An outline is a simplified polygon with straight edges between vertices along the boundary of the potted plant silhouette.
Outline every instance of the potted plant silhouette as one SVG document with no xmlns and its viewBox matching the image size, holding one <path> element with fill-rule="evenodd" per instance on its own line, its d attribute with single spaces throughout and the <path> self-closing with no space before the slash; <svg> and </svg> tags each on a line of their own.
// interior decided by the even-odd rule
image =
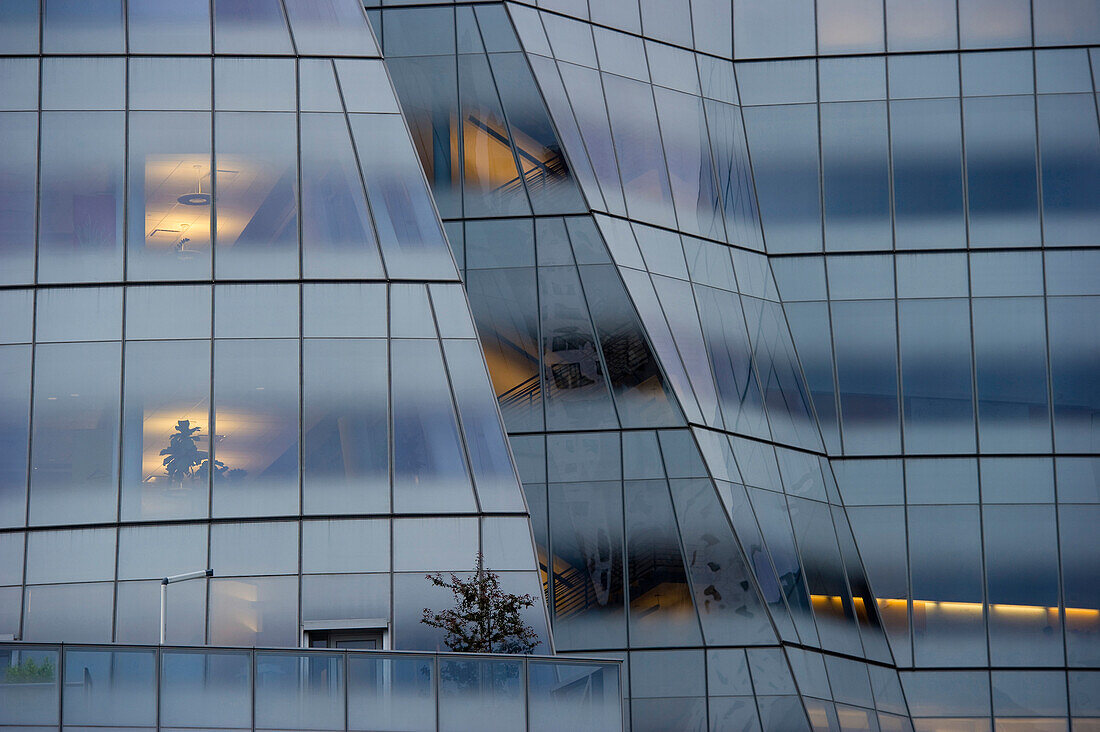
<svg viewBox="0 0 1100 732">
<path fill-rule="evenodd" d="M 227 465 L 215 459 L 211 460 L 208 452 L 199 449 L 197 444 L 201 428 L 191 426 L 189 420 L 179 420 L 167 448 L 161 450 L 159 454 L 165 456 L 163 462 L 170 484 L 181 488 L 185 482 L 193 479 L 201 481 L 207 480 L 212 470 L 215 476 L 223 476 L 229 478 L 239 478 L 245 475 L 247 471 L 240 469 L 229 469 Z"/>
</svg>

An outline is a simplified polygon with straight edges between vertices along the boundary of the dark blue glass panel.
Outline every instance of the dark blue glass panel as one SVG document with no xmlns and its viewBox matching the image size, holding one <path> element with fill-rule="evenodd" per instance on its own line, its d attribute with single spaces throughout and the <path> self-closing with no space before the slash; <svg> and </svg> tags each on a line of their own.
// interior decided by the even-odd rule
<svg viewBox="0 0 1100 732">
<path fill-rule="evenodd" d="M 761 215 L 769 253 L 821 251 L 821 221 L 817 116 L 813 105 L 745 108 L 743 113 Z"/>
<path fill-rule="evenodd" d="M 1100 205 L 1091 193 L 1100 179 L 1100 133 L 1097 126 L 1095 99 L 1090 95 L 1039 95 L 1038 100 L 1039 141 L 1041 154 L 1043 221 L 1044 242 L 1049 246 L 1096 244 L 1096 232 L 1100 225 Z"/>
<path fill-rule="evenodd" d="M 970 241 L 972 246 L 1017 246 L 1038 244 L 1040 240 L 1035 149 L 1035 111 L 1034 98 L 1030 96 L 964 98 L 963 109 L 967 172 Z"/>
<path fill-rule="evenodd" d="M 895 306 L 893 301 L 854 301 L 832 303 L 834 345 L 836 350 L 837 374 L 845 454 L 897 453 L 901 447 L 898 420 Z"/>
<path fill-rule="evenodd" d="M 1043 301 L 1033 298 L 980 298 L 973 301 L 975 363 L 977 380 L 979 443 L 983 452 L 1042 452 L 1050 449 L 1050 431 L 1048 405 Z"/>
<path fill-rule="evenodd" d="M 5 284 L 28 283 L 33 280 L 34 258 L 36 153 L 37 145 L 37 115 L 32 112 L 0 114 L 0 137 L 6 141 L 4 155 L 0 157 L 0 200 L 5 201 L 0 213 L 0 281 Z"/>
<path fill-rule="evenodd" d="M 887 133 L 886 106 L 884 102 L 825 103 L 821 105 L 821 128 L 824 177 L 825 250 L 892 249 L 889 190 L 889 147 Z"/>
<path fill-rule="evenodd" d="M 1048 299 L 1049 350 L 1050 354 L 1056 450 L 1070 452 L 1096 452 L 1100 443 L 1100 382 L 1096 377 L 1095 365 L 1100 357 L 1100 343 L 1095 336 L 1100 330 L 1100 297 L 1068 297 Z"/>
<path fill-rule="evenodd" d="M 973 452 L 975 438 L 972 393 L 969 310 L 967 301 L 962 299 L 926 299 L 899 301 L 899 330 L 905 447 L 907 453 L 934 453 Z"/>
</svg>

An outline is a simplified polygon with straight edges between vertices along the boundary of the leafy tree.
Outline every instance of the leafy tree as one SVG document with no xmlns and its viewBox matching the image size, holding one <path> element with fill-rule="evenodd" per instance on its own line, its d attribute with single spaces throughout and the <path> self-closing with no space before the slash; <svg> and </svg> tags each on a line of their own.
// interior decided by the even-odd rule
<svg viewBox="0 0 1100 732">
<path fill-rule="evenodd" d="M 18 664 L 5 669 L 3 678 L 5 683 L 23 683 L 50 682 L 55 679 L 55 668 L 52 660 L 48 658 L 39 664 L 32 658 L 27 658 Z"/>
<path fill-rule="evenodd" d="M 522 610 L 535 606 L 536 598 L 530 594 L 518 595 L 501 590 L 499 574 L 483 568 L 483 556 L 479 551 L 473 576 L 467 580 L 450 573 L 448 582 L 439 572 L 425 576 L 434 586 L 451 590 L 455 603 L 453 608 L 437 612 L 424 608 L 421 623 L 444 630 L 446 647 L 455 652 L 529 653 L 541 642 L 533 628 L 526 624 L 521 617 Z"/>
</svg>

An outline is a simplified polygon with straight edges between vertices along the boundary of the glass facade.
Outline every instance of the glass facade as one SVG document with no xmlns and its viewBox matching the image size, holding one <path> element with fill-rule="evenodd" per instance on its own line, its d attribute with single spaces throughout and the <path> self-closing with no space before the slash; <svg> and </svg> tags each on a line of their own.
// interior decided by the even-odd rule
<svg viewBox="0 0 1100 732">
<path fill-rule="evenodd" d="M 460 0 L 293 0 L 181 2 L 13 0 L 0 18 L 0 310 L 0 636 L 29 642 L 152 643 L 158 577 L 212 565 L 215 577 L 171 587 L 169 643 L 293 648 L 314 628 L 382 627 L 387 648 L 439 650 L 441 638 L 418 622 L 421 608 L 447 602 L 422 577 L 426 571 L 468 572 L 479 550 L 509 589 L 541 596 L 528 616 L 547 652 L 622 660 L 622 721 L 565 701 L 597 698 L 588 667 L 515 660 L 210 652 L 66 648 L 66 686 L 87 652 L 120 655 L 112 701 L 43 702 L 42 718 L 0 717 L 0 724 L 350 729 L 479 727 L 568 726 L 594 729 L 980 731 L 1100 729 L 1100 557 L 1094 535 L 1100 512 L 1099 352 L 1100 6 L 1083 0 Z M 175 663 L 187 684 L 219 674 L 222 716 L 202 718 L 165 683 Z M 429 687 L 437 716 L 405 717 L 415 697 Z M 324 664 L 325 698 L 287 696 L 313 684 Z M 406 688 L 378 691 L 375 680 L 407 678 Z"/>
<path fill-rule="evenodd" d="M 384 648 L 439 650 L 443 638 L 418 623 L 424 605 L 445 605 L 423 576 L 426 571 L 470 571 L 480 550 L 512 591 L 540 593 L 527 510 L 452 254 L 367 18 L 355 0 L 237 2 L 50 2 L 41 9 L 5 3 L 0 25 L 41 23 L 43 46 L 25 47 L 22 31 L 0 46 L 0 120 L 13 153 L 0 155 L 0 270 L 3 274 L 0 400 L 0 636 L 27 642 L 152 643 L 158 638 L 158 579 L 211 566 L 215 576 L 169 587 L 166 640 L 191 645 L 297 647 L 318 629 L 365 629 L 381 634 Z M 551 651 L 545 606 L 540 602 L 527 613 L 545 654 Z M 62 723 L 144 725 L 150 721 L 76 716 Z M 160 721 L 162 725 L 237 725 L 229 719 Z"/>
</svg>

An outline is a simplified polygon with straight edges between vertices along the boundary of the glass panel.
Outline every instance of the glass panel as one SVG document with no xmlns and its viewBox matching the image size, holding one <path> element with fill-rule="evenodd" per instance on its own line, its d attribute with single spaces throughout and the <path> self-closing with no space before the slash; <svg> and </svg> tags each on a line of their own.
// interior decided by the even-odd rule
<svg viewBox="0 0 1100 732">
<path fill-rule="evenodd" d="M 439 220 L 419 166 L 403 119 L 398 115 L 369 115 L 351 114 L 351 126 L 388 274 L 392 277 L 451 278 L 456 276 L 453 260 L 439 224 Z"/>
<path fill-rule="evenodd" d="M 437 334 L 426 286 L 421 284 L 391 283 L 389 287 L 390 309 L 390 332 L 393 337 L 412 338 L 435 338 Z"/>
<path fill-rule="evenodd" d="M 297 52 L 304 55 L 378 55 L 378 48 L 368 27 L 361 3 L 351 0 L 285 0 L 286 9 L 293 31 Z"/>
<path fill-rule="evenodd" d="M 788 507 L 784 496 L 765 490 L 750 488 L 748 493 L 760 524 L 760 529 L 766 541 L 779 584 L 778 590 L 786 599 L 799 634 L 804 643 L 815 645 L 819 642 L 811 608 L 811 599 L 805 583 L 804 571 L 798 557 Z M 759 564 L 766 561 L 765 557 L 752 559 L 757 566 L 757 577 L 762 573 Z"/>
<path fill-rule="evenodd" d="M 288 54 L 293 53 L 280 0 L 215 0 L 214 6 L 215 18 L 215 53 L 262 54 Z"/>
<path fill-rule="evenodd" d="M 525 727 L 525 688 L 521 663 L 516 661 L 457 658 L 451 659 L 439 658 L 440 687 L 438 707 L 440 731 L 479 729 L 489 732 L 519 729 Z"/>
<path fill-rule="evenodd" d="M 743 0 L 734 9 L 734 47 L 737 58 L 764 57 L 813 54 L 815 50 L 814 15 L 813 4 L 807 0 Z"/>
<path fill-rule="evenodd" d="M 797 348 L 808 390 L 828 452 L 834 454 L 841 453 L 836 396 L 832 335 L 827 302 L 806 302 L 795 303 L 785 302 L 784 309 L 793 340 Z"/>
<path fill-rule="evenodd" d="M 298 68 L 298 104 L 301 112 L 340 112 L 344 111 L 334 72 L 333 62 L 329 59 L 299 59 Z"/>
<path fill-rule="evenodd" d="M 1057 535 L 1053 506 L 983 506 L 983 531 L 989 611 L 990 661 L 992 665 L 1025 666 L 1062 665 L 1064 661 L 1060 619 L 1058 610 Z"/>
<path fill-rule="evenodd" d="M 1093 539 L 1097 523 L 1100 519 L 1100 506 L 1077 506 L 1059 507 L 1058 526 L 1065 612 L 1067 664 L 1071 666 L 1094 666 L 1100 663 L 1100 584 L 1096 580 L 1096 569 L 1100 564 L 1100 546 Z"/>
<path fill-rule="evenodd" d="M 970 242 L 975 246 L 1014 246 L 1038 244 L 1040 239 L 1035 154 L 1035 111 L 1033 98 L 1028 96 L 965 98 L 963 105 L 965 129 Z"/>
<path fill-rule="evenodd" d="M 542 340 L 548 426 L 553 429 L 580 427 L 588 428 L 615 427 L 617 422 L 606 379 L 577 272 L 573 267 L 540 267 L 538 273 L 542 328 Z"/>
<path fill-rule="evenodd" d="M 513 146 L 487 59 L 481 55 L 462 55 L 458 60 L 462 147 L 464 160 L 464 210 L 467 217 L 530 213 L 530 206 L 517 161 L 513 154 Z"/>
<path fill-rule="evenodd" d="M 809 397 L 781 306 L 776 302 L 742 297 L 750 338 L 754 346 L 754 356 L 774 439 L 810 449 L 821 449 L 820 433 L 809 406 Z"/>
<path fill-rule="evenodd" d="M 38 345 L 36 351 L 30 520 L 32 524 L 65 522 L 80 523 L 112 520 L 115 516 L 118 475 L 118 413 L 120 361 L 119 343 Z"/>
<path fill-rule="evenodd" d="M 293 61 L 288 59 L 220 58 L 215 61 L 214 90 L 215 108 L 221 110 L 252 111 L 296 111 L 296 70 Z"/>
<path fill-rule="evenodd" d="M 7 654 L 3 664 L 4 675 L 0 678 L 0 721 L 6 724 L 57 724 L 59 717 L 59 706 L 57 676 L 59 660 L 57 651 L 41 649 L 29 646 L 13 649 Z"/>
<path fill-rule="evenodd" d="M 0 12 L 3 21 L 0 25 L 0 47 L 5 54 L 12 53 L 38 53 L 39 0 L 11 0 L 5 4 Z"/>
<path fill-rule="evenodd" d="M 343 620 L 351 618 L 389 618 L 391 613 L 390 603 L 391 583 L 390 574 L 354 574 L 304 575 L 302 579 L 302 621 Z M 388 570 L 389 551 L 388 546 L 383 553 Z"/>
<path fill-rule="evenodd" d="M 391 56 L 386 60 L 386 66 L 397 89 L 420 161 L 429 181 L 436 204 L 442 217 L 453 217 L 462 215 L 462 198 L 461 177 L 465 174 L 460 159 L 459 117 L 455 59 L 451 57 L 431 56 L 402 58 Z M 437 9 L 422 8 L 417 11 L 422 16 Z M 421 26 L 418 35 L 426 35 L 430 32 Z M 386 15 L 388 29 L 390 19 L 395 15 L 391 12 Z M 448 35 L 453 45 L 453 31 L 448 31 Z"/>
<path fill-rule="evenodd" d="M 29 533 L 27 545 L 26 578 L 28 583 L 48 583 L 94 581 L 112 579 L 115 554 L 115 531 L 111 529 L 75 529 L 71 530 Z"/>
<path fill-rule="evenodd" d="M 741 645 L 754 643 L 775 642 L 776 638 L 726 518 L 713 484 L 707 479 L 684 480 L 676 478 L 670 482 L 680 537 L 686 553 L 696 603 L 707 643 L 717 645 Z"/>
<path fill-rule="evenodd" d="M 348 654 L 348 730 L 402 729 L 412 732 L 433 732 L 436 728 L 436 708 L 433 658 L 386 656 L 375 654 Z"/>
<path fill-rule="evenodd" d="M 845 577 L 845 571 L 834 528 L 830 520 L 829 508 L 826 504 L 790 496 L 788 503 L 812 605 L 822 644 L 826 649 L 857 655 L 862 651 L 849 589 Z"/>
<path fill-rule="evenodd" d="M 387 386 L 385 378 L 374 378 L 387 373 L 386 342 L 379 340 L 325 340 L 307 339 L 303 346 L 303 410 L 303 510 L 309 513 L 364 513 L 385 511 L 389 505 L 387 417 Z M 339 363 L 351 368 L 334 368 Z"/>
<path fill-rule="evenodd" d="M 645 646 L 680 646 L 700 643 L 699 627 L 692 601 L 667 484 L 664 480 L 648 481 L 627 481 L 624 485 L 625 496 L 630 606 L 630 635 L 633 643 Z"/>
<path fill-rule="evenodd" d="M 254 706 L 256 713 L 255 727 L 259 729 L 343 730 L 345 721 L 344 707 L 345 689 L 344 668 L 345 654 L 300 653 L 257 653 L 255 657 L 256 675 Z"/>
<path fill-rule="evenodd" d="M 560 64 L 558 68 L 570 101 L 576 112 L 576 121 L 601 191 L 611 214 L 625 214 L 626 210 L 615 155 L 599 73 L 593 70 L 569 64 Z M 545 73 L 540 73 L 540 80 L 551 77 L 552 69 L 548 67 Z M 554 116 L 562 116 L 560 108 Z"/>
<path fill-rule="evenodd" d="M 620 421 L 626 427 L 665 426 L 680 423 L 682 419 L 672 401 L 672 396 L 662 377 L 659 367 L 647 343 L 644 332 L 615 269 L 609 265 L 587 265 L 579 268 L 588 304 L 598 333 L 610 384 L 614 394 Z"/>
<path fill-rule="evenodd" d="M 106 651 L 68 648 L 65 657 L 65 689 L 63 713 L 66 724 L 81 725 L 155 725 L 156 714 L 155 652 L 131 650 Z"/>
<path fill-rule="evenodd" d="M 299 332 L 298 318 L 300 309 L 298 298 L 299 290 L 297 285 L 246 284 L 242 285 L 219 285 L 215 287 L 214 328 L 214 338 L 298 337 Z"/>
<path fill-rule="evenodd" d="M 210 277 L 210 249 L 212 201 L 210 119 L 208 114 L 195 112 L 171 113 L 133 112 L 129 117 L 128 279 L 197 279 Z"/>
<path fill-rule="evenodd" d="M 897 248 L 945 247 L 961 247 L 966 242 L 962 192 L 961 137 L 958 100 L 946 99 L 930 100 L 890 101 L 890 113 Z"/>
<path fill-rule="evenodd" d="M 296 573 L 298 565 L 298 524 L 294 522 L 239 522 L 214 525 L 211 530 L 210 545 L 210 562 L 219 576 L 259 574 L 263 575 Z"/>
<path fill-rule="evenodd" d="M 125 51 L 124 17 L 122 0 L 50 0 L 44 14 L 43 33 L 43 52 L 48 53 L 119 53 Z"/>
<path fill-rule="evenodd" d="M 1031 10 L 1029 0 L 959 0 L 958 6 L 960 31 L 960 44 L 962 48 L 985 48 L 1005 46 L 1026 46 L 1031 44 Z"/>
<path fill-rule="evenodd" d="M 381 112 L 400 113 L 400 109 L 382 61 L 359 59 L 338 59 L 334 61 L 340 82 L 340 88 L 346 112 Z"/>
<path fill-rule="evenodd" d="M 206 0 L 147 0 L 128 5 L 128 36 L 130 53 L 210 53 L 210 3 Z"/>
<path fill-rule="evenodd" d="M 506 426 L 514 432 L 543 428 L 542 393 L 539 371 L 537 296 L 536 275 L 534 268 L 521 269 L 469 270 L 466 276 L 466 288 L 492 382 Z"/>
<path fill-rule="evenodd" d="M 251 680 L 252 662 L 250 651 L 178 651 L 164 650 L 161 661 L 160 698 L 160 723 L 165 726 L 216 726 L 226 728 L 247 728 L 251 726 L 252 710 Z"/>
<path fill-rule="evenodd" d="M 524 183 L 530 196 L 532 209 L 537 214 L 580 212 L 587 210 L 564 157 L 545 107 L 525 58 L 519 54 L 493 54 L 490 58 L 493 73 L 512 135 Z M 479 8 L 479 15 L 490 8 Z"/>
<path fill-rule="evenodd" d="M 214 430 L 215 440 L 212 458 L 213 496 L 213 515 L 218 516 L 294 513 L 298 505 L 299 394 L 298 345 L 297 340 L 224 340 L 215 343 Z"/>
<path fill-rule="evenodd" d="M 387 571 L 389 567 L 389 522 L 382 520 L 331 520 L 327 521 L 307 521 L 303 523 L 302 572 L 344 572 Z"/>
<path fill-rule="evenodd" d="M 677 357 L 682 358 L 690 379 L 691 385 L 702 409 L 704 423 L 721 427 L 722 421 L 715 383 L 702 334 L 700 321 L 690 285 L 681 280 L 656 275 L 652 281 L 664 313 L 667 324 L 678 351 Z"/>
<path fill-rule="evenodd" d="M 392 340 L 391 361 L 394 462 L 394 509 L 400 511 L 473 511 L 474 505 L 461 439 L 438 343 L 425 340 Z"/>
<path fill-rule="evenodd" d="M 304 284 L 302 293 L 303 305 L 303 335 L 307 337 L 386 337 L 388 329 L 386 310 L 386 285 L 382 283 L 368 283 L 346 284 L 342 283 L 338 285 L 328 284 Z"/>
<path fill-rule="evenodd" d="M 122 112 L 50 112 L 42 114 L 42 149 L 39 215 L 39 279 L 43 281 L 89 281 L 118 279 L 121 273 L 122 257 L 122 193 L 125 125 Z"/>
<path fill-rule="evenodd" d="M 943 666 L 986 664 L 986 646 L 979 518 L 977 506 L 913 506 L 908 509 L 910 564 L 913 599 L 913 625 L 915 664 Z"/>
<path fill-rule="evenodd" d="M 994 299 L 975 299 L 972 304 L 974 320 L 974 340 L 978 398 L 979 434 L 981 449 L 988 452 L 1029 452 L 1050 450 L 1050 440 L 1044 330 L 1042 301 L 1022 298 L 998 298 Z"/>
<path fill-rule="evenodd" d="M 887 38 L 887 51 L 914 51 L 948 49 L 955 48 L 957 43 L 956 16 L 955 0 L 886 0 Z"/>
<path fill-rule="evenodd" d="M 877 0 L 841 0 L 817 6 L 818 53 L 864 52 L 880 52 L 884 50 L 883 38 L 884 26 L 882 4 Z"/>
<path fill-rule="evenodd" d="M 1084 192 L 1100 174 L 1100 140 L 1094 120 L 1095 106 L 1088 105 L 1093 99 L 1088 95 L 1041 95 L 1038 101 L 1041 160 L 1044 240 L 1049 245 L 1092 245 L 1091 233 L 1095 231 L 1100 215 L 1096 201 Z"/>
<path fill-rule="evenodd" d="M 629 211 L 633 218 L 659 225 L 674 227 L 676 223 L 669 180 L 661 144 L 657 117 L 654 110 L 651 88 L 645 84 L 604 73 L 603 79 L 624 193 Z"/>
<path fill-rule="evenodd" d="M 903 301 L 899 302 L 899 328 L 905 450 L 910 453 L 937 453 L 974 452 L 974 419 L 972 397 L 970 338 L 971 334 L 967 301 L 958 299 Z"/>
<path fill-rule="evenodd" d="M 461 285 L 457 284 L 430 284 L 429 289 L 437 326 L 440 336 L 444 338 L 473 338 L 477 335 L 471 319 L 469 306 Z"/>
<path fill-rule="evenodd" d="M 755 575 L 764 601 L 768 604 L 777 629 L 783 639 L 797 641 L 798 637 L 785 600 L 778 573 L 774 567 L 764 543 L 744 486 L 719 482 L 718 486 L 720 495 L 731 518 L 738 540 Z M 812 640 L 817 641 L 816 631 L 812 631 Z"/>
<path fill-rule="evenodd" d="M 875 507 L 871 508 L 849 508 L 847 511 L 869 579 L 877 594 L 878 610 L 898 665 L 910 664 L 912 655 L 908 619 L 908 582 L 904 509 L 900 507 Z"/>
<path fill-rule="evenodd" d="M 825 197 L 825 245 L 827 250 L 889 249 L 891 244 L 887 126 L 885 103 L 821 104 L 821 115 Z"/>
<path fill-rule="evenodd" d="M 1100 328 L 1100 298 L 1052 298 L 1048 299 L 1049 344 L 1056 446 L 1059 451 L 1094 452 L 1098 444 L 1100 401 L 1100 387 L 1091 364 L 1095 364 L 1100 346 L 1094 336 Z"/>
<path fill-rule="evenodd" d="M 122 292 L 120 288 L 67 288 L 42 291 L 37 297 L 36 338 L 37 342 L 66 341 L 115 340 L 121 338 L 121 326 Z"/>
<path fill-rule="evenodd" d="M 576 730 L 608 730 L 622 728 L 622 707 L 618 692 L 620 687 L 618 666 L 611 664 L 583 664 L 528 662 L 528 697 L 530 705 L 528 727 L 532 732 L 552 732 L 566 728 Z"/>
<path fill-rule="evenodd" d="M 37 122 L 35 113 L 1 113 L 0 118 L 0 137 L 8 141 L 6 153 L 0 157 L 0 200 L 5 201 L 0 216 L 0 281 L 6 284 L 29 282 L 33 279 L 34 235 L 34 194 L 36 172 Z"/>
<path fill-rule="evenodd" d="M 721 240 L 726 236 L 721 217 L 721 201 L 711 157 L 706 121 L 704 117 L 702 101 L 699 97 L 656 88 L 654 92 L 662 133 L 663 145 L 668 161 L 671 188 L 677 216 L 678 228 L 684 232 Z M 693 64 L 691 78 L 695 78 Z"/>
<path fill-rule="evenodd" d="M 623 646 L 626 642 L 626 626 L 623 605 L 623 524 L 621 484 L 616 480 L 587 483 L 549 484 L 549 502 L 555 645 L 559 650 Z"/>
<path fill-rule="evenodd" d="M 128 87 L 130 109 L 167 110 L 209 110 L 211 106 L 211 58 L 149 57 L 134 57 L 129 59 L 129 70 Z"/>
<path fill-rule="evenodd" d="M 42 640 L 69 642 L 110 643 L 114 600 L 114 584 L 109 582 L 87 584 L 68 584 L 27 587 L 24 600 L 22 638 L 29 641 Z"/>
<path fill-rule="evenodd" d="M 894 302 L 890 301 L 867 301 L 863 302 L 836 302 L 831 305 L 844 446 L 846 454 L 889 453 L 901 449 L 898 421 L 896 347 Z"/>
<path fill-rule="evenodd" d="M 125 63 L 122 59 L 93 57 L 88 58 L 46 58 L 42 66 L 42 108 L 57 110 L 102 109 L 125 109 Z"/>
<path fill-rule="evenodd" d="M 770 253 L 821 251 L 821 224 L 817 117 L 813 106 L 757 107 L 742 110 L 747 133 L 761 215 Z"/>
<path fill-rule="evenodd" d="M 192 341 L 129 343 L 126 350 L 126 371 L 123 418 L 123 449 L 122 516 L 123 520 L 203 517 L 208 514 L 210 438 L 209 434 L 210 348 L 208 342 Z"/>
<path fill-rule="evenodd" d="M 479 530 L 476 518 L 448 518 L 398 519 L 394 521 L 393 558 L 395 571 L 468 571 L 474 569 L 479 543 Z"/>
<path fill-rule="evenodd" d="M 294 114 L 221 112 L 215 115 L 216 163 L 218 170 L 215 190 L 217 211 L 217 277 L 244 278 L 293 277 L 298 271 L 298 240 L 296 124 Z"/>
<path fill-rule="evenodd" d="M 522 511 L 524 507 L 515 471 L 510 458 L 505 438 L 485 373 L 482 354 L 475 340 L 446 340 L 444 344 L 444 351 L 461 421 L 480 506 L 482 511 Z"/>
<path fill-rule="evenodd" d="M 274 647 L 294 646 L 299 642 L 298 621 L 298 577 L 264 577 L 260 578 L 210 579 L 210 602 L 209 633 L 211 645 Z"/>
</svg>

